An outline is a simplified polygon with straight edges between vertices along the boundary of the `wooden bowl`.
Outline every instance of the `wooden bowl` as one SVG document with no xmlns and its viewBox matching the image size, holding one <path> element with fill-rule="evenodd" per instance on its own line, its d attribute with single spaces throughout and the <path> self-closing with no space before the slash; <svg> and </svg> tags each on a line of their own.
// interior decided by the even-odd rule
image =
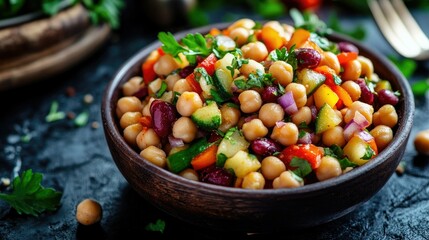
<svg viewBox="0 0 429 240">
<path fill-rule="evenodd" d="M 160 168 L 141 158 L 138 153 L 125 142 L 115 112 L 117 100 L 121 97 L 121 87 L 123 83 L 133 76 L 141 75 L 141 64 L 149 53 L 160 46 L 160 42 L 156 42 L 143 49 L 126 62 L 118 71 L 105 90 L 102 102 L 101 111 L 106 140 L 114 161 L 120 171 L 129 183 L 144 199 L 165 212 L 179 219 L 192 224 L 217 230 L 228 231 L 260 232 L 283 231 L 289 229 L 299 229 L 319 225 L 339 218 L 355 210 L 380 190 L 395 171 L 403 155 L 412 126 L 414 111 L 414 99 L 408 83 L 404 76 L 397 70 L 386 57 L 369 48 L 342 35 L 332 34 L 329 38 L 334 41 L 350 41 L 358 47 L 361 55 L 365 56 L 372 60 L 376 72 L 380 77 L 390 80 L 392 87 L 403 94 L 396 108 L 399 117 L 397 129 L 392 142 L 377 156 L 366 164 L 338 177 L 325 181 L 315 183 L 292 189 L 279 189 L 251 190 L 213 185 L 189 180 Z M 216 24 L 179 33 L 175 35 L 179 40 L 187 33 L 207 33 L 212 27 L 225 28 L 229 24 Z"/>
</svg>

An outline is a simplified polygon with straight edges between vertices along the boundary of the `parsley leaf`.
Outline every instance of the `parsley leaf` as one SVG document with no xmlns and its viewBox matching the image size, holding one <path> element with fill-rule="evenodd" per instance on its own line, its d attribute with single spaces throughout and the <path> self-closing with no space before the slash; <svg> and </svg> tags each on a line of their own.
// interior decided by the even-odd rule
<svg viewBox="0 0 429 240">
<path fill-rule="evenodd" d="M 158 38 L 161 42 L 163 44 L 162 49 L 165 53 L 171 54 L 172 56 L 177 58 L 179 54 L 180 53 L 188 50 L 178 43 L 171 32 L 159 32 L 158 37 Z"/>
<path fill-rule="evenodd" d="M 238 88 L 242 90 L 245 90 L 253 88 L 262 88 L 266 86 L 269 86 L 273 84 L 273 79 L 271 75 L 272 74 L 265 73 L 261 71 L 259 69 L 254 73 L 249 74 L 247 81 L 246 81 L 242 79 L 238 80 L 235 80 L 234 83 L 237 87 Z"/>
<path fill-rule="evenodd" d="M 166 224 L 164 220 L 159 219 L 154 223 L 150 223 L 145 226 L 145 230 L 150 231 L 158 231 L 162 233 L 164 232 Z"/>
<path fill-rule="evenodd" d="M 44 188 L 41 184 L 43 176 L 41 173 L 33 173 L 31 169 L 24 171 L 20 177 L 18 175 L 13 181 L 12 186 L 13 190 L 11 194 L 0 193 L 0 199 L 5 201 L 11 205 L 19 214 L 30 214 L 36 216 L 46 210 L 48 211 L 52 211 L 56 210 L 60 203 L 62 193 L 55 190 L 51 188 Z"/>
<path fill-rule="evenodd" d="M 57 101 L 53 101 L 51 104 L 50 110 L 48 114 L 45 118 L 45 121 L 48 122 L 52 122 L 64 119 L 66 116 L 67 115 L 63 112 L 59 111 L 58 110 L 59 105 Z"/>
<path fill-rule="evenodd" d="M 89 113 L 86 111 L 82 112 L 74 119 L 74 124 L 79 127 L 85 126 L 88 122 L 89 117 Z"/>
<path fill-rule="evenodd" d="M 363 155 L 362 159 L 367 160 L 371 159 L 375 154 L 374 150 L 368 145 L 367 144 L 366 149 L 364 156 Z"/>
<path fill-rule="evenodd" d="M 293 171 L 295 174 L 302 178 L 312 172 L 312 169 L 310 163 L 306 160 L 301 158 L 295 157 L 293 157 L 290 163 L 291 168 L 292 167 L 297 167 Z"/>
<path fill-rule="evenodd" d="M 321 35 L 325 35 L 328 31 L 327 25 L 322 21 L 319 18 L 315 13 L 309 10 L 304 10 L 306 11 L 301 12 L 295 8 L 290 9 L 290 15 L 294 23 L 295 28 L 300 28 L 310 31 L 308 32 L 313 32 L 317 33 Z"/>
</svg>

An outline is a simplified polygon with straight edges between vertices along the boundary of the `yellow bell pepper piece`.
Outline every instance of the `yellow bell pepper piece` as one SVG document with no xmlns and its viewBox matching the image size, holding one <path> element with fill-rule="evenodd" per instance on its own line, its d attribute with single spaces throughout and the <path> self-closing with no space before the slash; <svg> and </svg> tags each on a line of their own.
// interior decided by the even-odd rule
<svg viewBox="0 0 429 240">
<path fill-rule="evenodd" d="M 314 94 L 314 99 L 316 107 L 319 109 L 326 103 L 327 104 L 333 108 L 335 106 L 339 99 L 338 95 L 328 86 L 326 84 L 322 84 L 316 91 Z"/>
</svg>

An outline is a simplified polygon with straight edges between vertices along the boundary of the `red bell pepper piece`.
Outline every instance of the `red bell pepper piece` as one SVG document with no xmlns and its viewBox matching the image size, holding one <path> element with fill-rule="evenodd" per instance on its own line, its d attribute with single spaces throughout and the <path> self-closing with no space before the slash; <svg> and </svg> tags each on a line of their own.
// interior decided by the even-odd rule
<svg viewBox="0 0 429 240">
<path fill-rule="evenodd" d="M 280 159 L 284 162 L 286 166 L 290 169 L 290 164 L 293 158 L 296 157 L 303 159 L 309 162 L 313 170 L 319 167 L 320 165 L 323 154 L 322 150 L 318 147 L 312 144 L 295 144 L 287 147 L 280 153 L 279 158 Z"/>
<path fill-rule="evenodd" d="M 338 54 L 337 53 L 337 57 L 339 61 L 340 65 L 342 65 L 350 61 L 357 59 L 358 55 L 358 53 L 354 52 L 342 52 Z"/>
<path fill-rule="evenodd" d="M 154 80 L 155 79 L 157 75 L 154 70 L 154 66 L 161 56 L 160 51 L 156 50 L 152 52 L 142 65 L 143 79 L 145 84 L 147 84 Z"/>
<path fill-rule="evenodd" d="M 197 65 L 197 68 L 200 67 L 204 68 L 209 75 L 213 75 L 215 71 L 215 64 L 218 59 L 217 58 L 214 53 L 212 53 L 201 62 Z M 196 93 L 200 94 L 202 93 L 202 89 L 198 81 L 196 81 L 194 73 L 192 73 L 186 77 L 186 79 L 189 85 L 192 87 L 193 91 L 198 92 Z"/>
</svg>

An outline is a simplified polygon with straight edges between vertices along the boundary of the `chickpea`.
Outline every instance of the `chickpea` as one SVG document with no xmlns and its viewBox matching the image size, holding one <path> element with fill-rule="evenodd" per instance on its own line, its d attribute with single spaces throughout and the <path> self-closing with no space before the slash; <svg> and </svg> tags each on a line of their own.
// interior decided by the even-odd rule
<svg viewBox="0 0 429 240">
<path fill-rule="evenodd" d="M 198 173 L 193 169 L 189 168 L 184 170 L 179 173 L 179 176 L 181 176 L 188 179 L 196 181 L 199 181 Z"/>
<path fill-rule="evenodd" d="M 122 97 L 118 100 L 116 108 L 116 113 L 119 119 L 125 112 L 137 112 L 141 111 L 143 106 L 142 105 L 141 100 L 134 96 L 124 96 L 126 97 Z"/>
<path fill-rule="evenodd" d="M 271 74 L 275 81 L 283 86 L 287 86 L 289 84 L 293 81 L 294 74 L 292 66 L 290 64 L 283 61 L 275 61 L 269 68 L 268 72 Z"/>
<path fill-rule="evenodd" d="M 243 133 L 245 137 L 248 141 L 250 141 L 266 136 L 268 133 L 268 128 L 265 127 L 263 123 L 260 119 L 252 119 L 251 121 L 244 123 L 242 127 Z"/>
<path fill-rule="evenodd" d="M 377 149 L 380 151 L 386 148 L 388 144 L 392 141 L 393 137 L 393 132 L 391 128 L 387 126 L 383 125 L 379 125 L 375 127 L 369 133 L 373 136 L 377 146 Z"/>
<path fill-rule="evenodd" d="M 349 107 L 344 115 L 344 117 L 343 119 L 345 123 L 347 123 L 351 121 L 354 117 L 357 110 L 358 111 L 366 118 L 369 123 L 370 124 L 371 124 L 373 120 L 373 116 L 374 110 L 373 106 L 363 102 L 359 101 L 354 101 Z"/>
<path fill-rule="evenodd" d="M 344 82 L 341 85 L 341 87 L 345 89 L 350 96 L 353 101 L 357 101 L 361 96 L 361 89 L 359 85 L 356 82 L 349 80 Z"/>
<path fill-rule="evenodd" d="M 154 66 L 154 70 L 157 75 L 167 76 L 168 75 L 179 67 L 179 65 L 174 58 L 174 57 L 168 54 L 164 54 L 166 55 L 161 56 Z"/>
<path fill-rule="evenodd" d="M 242 46 L 241 49 L 244 58 L 247 58 L 252 59 L 258 62 L 265 60 L 268 55 L 268 51 L 266 46 L 262 42 L 258 41 L 254 42 L 251 42 L 247 44 Z"/>
<path fill-rule="evenodd" d="M 275 178 L 272 184 L 274 189 L 285 188 L 294 188 L 303 186 L 304 184 L 303 180 L 292 172 L 290 171 L 285 171 L 281 173 L 279 177 Z"/>
<path fill-rule="evenodd" d="M 143 127 L 140 123 L 136 123 L 126 127 L 123 131 L 124 138 L 127 143 L 133 146 L 137 146 L 136 139 L 139 133 L 142 131 Z"/>
<path fill-rule="evenodd" d="M 136 137 L 136 143 L 140 150 L 142 150 L 150 146 L 160 146 L 161 142 L 160 138 L 152 128 L 147 128 L 149 129 L 143 129 Z"/>
<path fill-rule="evenodd" d="M 122 129 L 124 129 L 128 126 L 139 122 L 139 120 L 142 116 L 141 112 L 125 112 L 120 119 L 120 125 Z"/>
<path fill-rule="evenodd" d="M 238 46 L 241 46 L 247 43 L 248 39 L 250 35 L 250 31 L 247 29 L 242 27 L 238 27 L 230 31 L 230 33 L 229 36 L 235 41 Z"/>
<path fill-rule="evenodd" d="M 169 91 L 173 91 L 174 87 L 174 86 L 178 80 L 182 79 L 181 78 L 179 74 L 171 74 L 166 77 L 165 81 L 167 85 L 167 90 Z"/>
<path fill-rule="evenodd" d="M 181 94 L 184 92 L 188 91 L 191 92 L 193 91 L 193 88 L 191 87 L 186 79 L 180 79 L 176 81 L 173 87 L 173 92 L 177 92 Z"/>
<path fill-rule="evenodd" d="M 100 204 L 100 203 L 95 200 L 91 199 L 84 199 L 84 200 L 80 202 L 77 206 L 76 211 L 76 218 L 79 223 L 83 225 L 91 225 L 97 223 L 101 220 L 102 216 L 102 208 Z"/>
<path fill-rule="evenodd" d="M 276 122 L 283 120 L 284 118 L 285 113 L 283 109 L 280 104 L 274 103 L 267 103 L 263 105 L 262 106 L 259 111 L 258 118 L 262 121 L 264 125 L 268 127 L 272 127 L 275 126 Z"/>
<path fill-rule="evenodd" d="M 336 158 L 329 156 L 323 156 L 321 160 L 320 166 L 316 169 L 315 170 L 316 176 L 319 181 L 323 181 L 332 178 L 336 177 L 342 174 L 342 170 L 339 162 Z"/>
<path fill-rule="evenodd" d="M 238 108 L 232 107 L 227 104 L 225 104 L 221 106 L 220 110 L 222 119 L 221 120 L 221 125 L 219 126 L 219 130 L 225 132 L 232 127 L 236 126 L 241 116 L 241 112 Z"/>
<path fill-rule="evenodd" d="M 167 164 L 166 153 L 161 149 L 155 146 L 148 146 L 148 147 L 144 149 L 140 152 L 140 156 L 152 163 L 161 168 L 164 168 Z"/>
<path fill-rule="evenodd" d="M 428 129 L 426 130 L 425 130 L 418 132 L 416 136 L 415 135 L 414 144 L 415 148 L 418 153 L 424 155 L 429 155 L 429 129 Z"/>
<path fill-rule="evenodd" d="M 329 67 L 334 70 L 337 75 L 340 73 L 341 67 L 341 66 L 337 57 L 336 54 L 333 53 L 329 51 L 325 51 L 321 53 L 322 57 L 322 58 L 319 64 L 319 66 L 321 66 L 325 65 Z"/>
<path fill-rule="evenodd" d="M 253 20 L 247 18 L 243 18 L 241 19 L 240 19 L 231 24 L 227 29 L 231 32 L 234 29 L 240 27 L 244 28 L 249 30 L 253 28 L 256 24 Z"/>
<path fill-rule="evenodd" d="M 338 147 L 343 147 L 346 143 L 343 132 L 344 132 L 342 127 L 340 126 L 336 126 L 323 132 L 322 137 L 322 141 L 324 145 L 328 146 L 335 145 L 333 144 L 340 146 Z"/>
<path fill-rule="evenodd" d="M 398 120 L 398 116 L 395 109 L 393 105 L 389 104 L 384 104 L 378 111 L 374 113 L 373 118 L 373 124 L 376 126 L 381 125 L 385 125 L 391 128 L 392 128 L 397 124 Z"/>
<path fill-rule="evenodd" d="M 242 112 L 246 113 L 250 113 L 257 112 L 260 108 L 262 104 L 262 100 L 260 95 L 257 91 L 253 90 L 246 90 L 239 94 L 238 99 L 240 103 L 240 107 Z"/>
<path fill-rule="evenodd" d="M 179 138 L 183 140 L 185 143 L 189 143 L 193 141 L 197 135 L 198 129 L 195 123 L 188 117 L 180 117 L 173 125 L 172 133 L 175 138 Z"/>
<path fill-rule="evenodd" d="M 151 116 L 150 108 L 152 103 L 155 99 L 156 98 L 150 97 L 146 105 L 145 104 L 142 110 L 142 115 L 145 116 Z"/>
<path fill-rule="evenodd" d="M 194 92 L 190 92 L 186 91 L 187 92 L 184 92 L 178 97 L 176 105 L 176 108 L 179 114 L 183 116 L 191 116 L 195 111 L 203 106 L 203 103 L 198 93 Z"/>
<path fill-rule="evenodd" d="M 144 85 L 143 80 L 144 79 L 140 76 L 134 76 L 125 83 L 124 84 L 122 87 L 122 91 L 124 96 L 131 96 L 135 93 L 139 91 L 142 85 Z"/>
<path fill-rule="evenodd" d="M 361 63 L 357 60 L 352 60 L 343 65 L 344 72 L 343 70 L 342 76 L 341 78 L 345 80 L 357 80 L 361 75 Z"/>
<path fill-rule="evenodd" d="M 288 146 L 296 143 L 298 140 L 299 131 L 297 126 L 294 123 L 288 122 L 285 123 L 281 125 L 283 126 L 274 126 L 271 136 L 271 138 L 277 141 L 283 145 Z"/>
<path fill-rule="evenodd" d="M 300 108 L 306 105 L 307 99 L 306 89 L 304 85 L 299 83 L 290 83 L 290 84 L 286 86 L 285 91 L 288 92 L 288 91 L 292 92 L 295 102 L 298 108 Z"/>
<path fill-rule="evenodd" d="M 374 73 L 374 68 L 373 64 L 371 60 L 363 56 L 359 55 L 357 59 L 360 62 L 361 66 L 361 76 L 367 77 L 367 78 L 371 79 L 372 77 L 373 71 Z"/>
<path fill-rule="evenodd" d="M 240 69 L 241 74 L 242 74 L 246 77 L 248 77 L 251 73 L 255 74 L 258 70 L 262 72 L 263 74 L 265 71 L 265 70 L 264 66 L 260 63 L 250 58 L 247 64 L 243 64 L 241 68 Z"/>
<path fill-rule="evenodd" d="M 282 172 L 286 171 L 286 167 L 283 161 L 282 161 L 278 158 L 274 156 L 268 156 L 263 159 L 261 163 L 261 171 L 264 178 L 268 180 L 272 180 L 278 177 L 279 177 Z"/>
<path fill-rule="evenodd" d="M 299 125 L 304 122 L 308 125 L 311 123 L 312 117 L 311 111 L 310 107 L 306 106 L 302 106 L 304 107 L 299 108 L 297 112 L 292 115 L 292 122 L 298 126 Z"/>
<path fill-rule="evenodd" d="M 263 176 L 260 172 L 251 172 L 244 176 L 242 184 L 242 188 L 247 189 L 263 189 L 265 185 L 265 180 Z"/>
</svg>

